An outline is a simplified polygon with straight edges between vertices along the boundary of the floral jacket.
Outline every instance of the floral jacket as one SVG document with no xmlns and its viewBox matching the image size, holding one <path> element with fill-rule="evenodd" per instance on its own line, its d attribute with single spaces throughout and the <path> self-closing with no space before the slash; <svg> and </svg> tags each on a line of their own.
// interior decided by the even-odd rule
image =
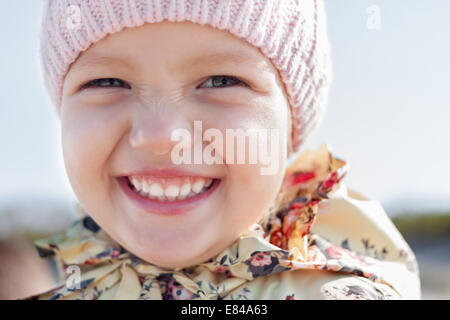
<svg viewBox="0 0 450 320">
<path fill-rule="evenodd" d="M 267 214 L 229 247 L 214 258 L 193 267 L 178 269 L 166 269 L 144 261 L 124 249 L 101 229 L 79 204 L 78 209 L 81 216 L 66 233 L 36 241 L 35 245 L 42 257 L 52 256 L 58 264 L 66 279 L 65 283 L 55 289 L 26 299 L 255 299 L 420 299 L 420 287 L 419 272 L 415 256 L 378 201 L 367 198 L 356 192 L 348 189 L 341 181 L 349 168 L 346 162 L 333 156 L 325 143 L 318 149 L 304 151 L 300 157 L 287 171 L 283 185 L 273 206 Z"/>
</svg>

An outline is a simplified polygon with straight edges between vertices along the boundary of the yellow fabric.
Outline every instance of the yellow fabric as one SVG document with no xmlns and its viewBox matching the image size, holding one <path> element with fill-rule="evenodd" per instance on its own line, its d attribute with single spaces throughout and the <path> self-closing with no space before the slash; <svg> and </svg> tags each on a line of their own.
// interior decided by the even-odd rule
<svg viewBox="0 0 450 320">
<path fill-rule="evenodd" d="M 304 151 L 299 159 L 288 169 L 282 188 L 270 211 L 257 223 L 253 225 L 232 245 L 215 257 L 204 263 L 192 267 L 180 269 L 165 269 L 142 260 L 125 250 L 104 232 L 82 208 L 78 207 L 81 216 L 65 234 L 39 240 L 35 244 L 42 256 L 54 255 L 64 273 L 70 265 L 79 267 L 81 277 L 78 288 L 65 284 L 48 292 L 25 299 L 251 299 L 420 299 L 420 283 L 416 258 L 379 203 L 347 188 L 341 181 L 349 168 L 346 162 L 333 156 L 325 144 L 318 149 Z"/>
</svg>

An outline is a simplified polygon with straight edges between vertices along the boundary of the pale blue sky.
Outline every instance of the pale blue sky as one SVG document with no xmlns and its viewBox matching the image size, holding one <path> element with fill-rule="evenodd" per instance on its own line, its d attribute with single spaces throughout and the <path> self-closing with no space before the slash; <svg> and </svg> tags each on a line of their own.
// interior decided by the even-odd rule
<svg viewBox="0 0 450 320">
<path fill-rule="evenodd" d="M 379 200 L 390 209 L 396 201 L 403 206 L 418 205 L 422 208 L 450 208 L 450 181 L 449 176 L 450 150 L 449 145 L 450 93 L 449 86 L 450 64 L 449 20 L 450 2 L 443 0 L 396 0 L 370 1 L 326 0 L 330 36 L 333 47 L 334 81 L 329 102 L 329 109 L 322 126 L 305 147 L 315 147 L 325 141 L 331 146 L 335 154 L 347 160 L 351 166 L 346 181 L 348 185 Z M 40 1 L 32 0 L 4 1 L 0 4 L 0 36 L 2 43 L 0 54 L 0 144 L 1 148 L 0 167 L 0 202 L 30 195 L 72 200 L 74 197 L 64 171 L 59 138 L 59 124 L 41 85 L 37 56 Z M 381 30 L 369 30 L 366 26 L 368 15 L 365 10 L 371 5 L 377 5 L 381 11 Z"/>
</svg>

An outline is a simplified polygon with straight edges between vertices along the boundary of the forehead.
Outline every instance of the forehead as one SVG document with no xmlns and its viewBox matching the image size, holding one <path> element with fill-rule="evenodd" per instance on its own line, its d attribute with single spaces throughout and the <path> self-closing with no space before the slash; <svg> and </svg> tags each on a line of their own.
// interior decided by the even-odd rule
<svg viewBox="0 0 450 320">
<path fill-rule="evenodd" d="M 155 61 L 164 62 L 171 71 L 188 71 L 201 68 L 208 68 L 221 64 L 250 67 L 262 72 L 275 73 L 275 69 L 268 58 L 263 55 L 258 48 L 224 30 L 220 30 L 208 25 L 201 25 L 189 22 L 174 22 L 165 21 L 158 23 L 146 24 L 140 27 L 126 28 L 122 31 L 108 36 L 92 46 L 86 51 L 82 53 L 73 66 L 79 68 L 84 67 L 88 68 L 93 65 L 116 63 L 128 64 L 133 63 L 141 64 Z"/>
</svg>

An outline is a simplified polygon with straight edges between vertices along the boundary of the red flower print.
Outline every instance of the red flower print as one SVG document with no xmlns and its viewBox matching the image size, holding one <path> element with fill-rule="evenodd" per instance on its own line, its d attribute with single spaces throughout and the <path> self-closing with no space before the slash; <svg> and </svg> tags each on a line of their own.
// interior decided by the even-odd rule
<svg viewBox="0 0 450 320">
<path fill-rule="evenodd" d="M 219 273 L 225 274 L 227 277 L 231 277 L 232 276 L 230 270 L 229 271 L 228 267 L 224 266 L 217 266 L 214 270 L 214 272 Z"/>
<path fill-rule="evenodd" d="M 270 239 L 270 243 L 278 247 L 282 247 L 282 234 L 279 230 L 272 233 L 271 234 Z"/>
<path fill-rule="evenodd" d="M 306 203 L 302 202 L 295 202 L 291 205 L 291 209 L 301 209 L 305 207 L 306 205 Z"/>
<path fill-rule="evenodd" d="M 337 247 L 337 246 L 332 245 L 327 248 L 327 252 L 329 256 L 329 257 L 337 259 L 342 257 L 343 256 L 343 252 L 342 252 L 341 248 Z"/>
<path fill-rule="evenodd" d="M 121 253 L 117 250 L 116 250 L 112 251 L 112 252 L 110 256 L 111 258 L 115 258 L 119 256 L 120 254 Z"/>
<path fill-rule="evenodd" d="M 270 255 L 266 253 L 261 252 L 252 256 L 249 261 L 252 266 L 258 267 L 262 267 L 266 265 L 270 265 L 272 262 L 271 257 Z"/>
<path fill-rule="evenodd" d="M 98 259 L 94 258 L 90 258 L 86 259 L 83 263 L 83 264 L 88 265 L 93 265 L 97 263 L 98 263 Z"/>
<path fill-rule="evenodd" d="M 300 183 L 304 183 L 314 178 L 315 178 L 315 172 L 302 172 L 295 174 L 295 175 L 292 180 L 291 185 L 295 185 Z"/>
<path fill-rule="evenodd" d="M 214 272 L 221 273 L 225 273 L 228 269 L 227 267 L 221 266 L 217 266 L 214 270 Z"/>
<path fill-rule="evenodd" d="M 337 259 L 343 259 L 356 262 L 367 266 L 371 265 L 372 264 L 366 262 L 366 261 L 357 255 L 350 251 L 344 248 L 333 245 L 332 245 L 327 248 L 327 252 L 330 258 Z"/>
<path fill-rule="evenodd" d="M 331 172 L 323 182 L 319 185 L 319 189 L 318 190 L 319 194 L 326 194 L 330 191 L 331 191 L 333 187 L 339 180 L 339 178 L 337 172 Z"/>
</svg>

